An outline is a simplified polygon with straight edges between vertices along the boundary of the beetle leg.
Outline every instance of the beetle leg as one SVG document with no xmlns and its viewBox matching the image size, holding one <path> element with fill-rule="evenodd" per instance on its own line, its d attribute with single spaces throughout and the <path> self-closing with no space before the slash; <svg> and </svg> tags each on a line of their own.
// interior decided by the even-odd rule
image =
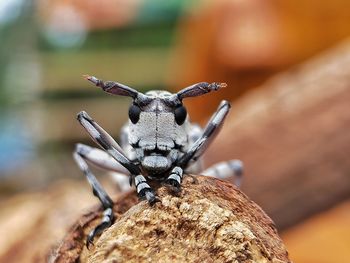
<svg viewBox="0 0 350 263">
<path fill-rule="evenodd" d="M 211 118 L 205 128 L 203 133 L 201 137 L 194 142 L 190 148 L 180 159 L 177 164 L 184 169 L 188 166 L 191 161 L 196 161 L 204 152 L 213 141 L 220 130 L 228 113 L 230 109 L 230 104 L 226 101 L 222 101 L 219 106 L 217 110 Z"/>
<path fill-rule="evenodd" d="M 210 167 L 201 173 L 201 174 L 214 177 L 228 181 L 234 183 L 238 188 L 241 184 L 241 183 L 243 172 L 243 163 L 239 160 L 230 160 L 230 161 L 218 163 Z"/>
<path fill-rule="evenodd" d="M 101 127 L 85 112 L 83 111 L 78 114 L 78 120 L 87 131 L 94 141 L 98 144 L 109 154 L 125 168 L 128 170 L 131 175 L 131 177 L 135 177 L 135 184 L 137 188 L 136 178 L 144 178 L 141 174 L 140 168 L 129 160 L 124 153 L 122 149 L 112 137 Z M 154 192 L 150 186 L 146 183 L 144 184 L 147 185 L 143 191 L 139 190 L 137 191 L 140 198 L 146 198 L 151 205 L 157 201 Z"/>
<path fill-rule="evenodd" d="M 134 180 L 137 192 L 138 195 L 140 199 L 145 199 L 150 203 L 148 204 L 152 205 L 157 202 L 160 201 L 156 196 L 154 193 L 153 189 L 149 186 L 145 178 L 145 177 L 140 174 L 140 175 L 135 176 Z"/>
<path fill-rule="evenodd" d="M 90 245 L 93 245 L 94 236 L 99 235 L 106 229 L 109 228 L 114 220 L 114 217 L 112 208 L 108 208 L 104 210 L 103 214 L 103 218 L 100 224 L 95 227 L 88 235 L 86 243 L 87 248 L 89 248 Z"/>
<path fill-rule="evenodd" d="M 119 163 L 128 170 L 130 174 L 137 175 L 141 173 L 140 168 L 127 158 L 122 149 L 112 137 L 101 127 L 84 111 L 82 111 L 76 116 L 81 125 L 86 129 L 88 133 L 94 141 L 110 155 Z"/>
<path fill-rule="evenodd" d="M 83 159 L 97 167 L 103 169 L 107 171 L 113 171 L 112 177 L 119 187 L 119 189 L 123 192 L 127 191 L 130 187 L 128 181 L 128 174 L 130 179 L 129 171 L 120 164 L 114 159 L 106 152 L 100 149 L 92 147 L 80 143 L 76 144 L 76 148 L 75 150 Z"/>
<path fill-rule="evenodd" d="M 175 167 L 174 167 L 170 173 L 170 174 L 166 180 L 165 183 L 171 186 L 176 192 L 180 191 L 181 184 L 183 176 L 183 170 L 181 167 L 177 166 Z"/>
<path fill-rule="evenodd" d="M 100 224 L 92 230 L 89 234 L 87 238 L 86 246 L 89 247 L 93 242 L 95 236 L 100 234 L 102 231 L 110 226 L 114 220 L 114 217 L 112 209 L 113 207 L 113 201 L 106 192 L 93 174 L 90 170 L 82 154 L 77 151 L 75 151 L 73 155 L 74 159 L 78 165 L 85 175 L 91 187 L 92 187 L 93 193 L 101 202 L 104 209 L 103 218 Z"/>
<path fill-rule="evenodd" d="M 128 170 L 132 177 L 136 176 L 135 177 L 135 184 L 137 188 L 136 179 L 139 175 L 145 180 L 141 173 L 140 168 L 129 160 L 124 154 L 122 149 L 112 137 L 101 127 L 85 112 L 83 111 L 78 114 L 78 120 L 88 132 L 94 141 L 98 144 L 109 154 L 125 168 Z M 151 205 L 157 200 L 151 187 L 146 183 L 147 186 L 142 192 L 141 189 L 137 191 L 141 198 L 145 197 Z"/>
<path fill-rule="evenodd" d="M 188 135 L 188 144 L 190 149 L 193 144 L 193 143 L 197 141 L 202 135 L 203 134 L 203 130 L 199 125 L 195 124 L 192 123 Z M 203 171 L 204 167 L 202 158 L 200 158 L 194 162 L 190 162 L 190 163 L 186 168 L 184 171 L 184 172 L 186 175 L 191 174 L 199 174 L 199 172 Z"/>
<path fill-rule="evenodd" d="M 130 172 L 120 164 L 107 153 L 103 150 L 86 145 L 78 143 L 77 145 L 76 143 L 76 152 L 78 152 L 84 159 L 98 167 L 108 171 L 114 171 L 114 172 L 127 174 Z"/>
</svg>

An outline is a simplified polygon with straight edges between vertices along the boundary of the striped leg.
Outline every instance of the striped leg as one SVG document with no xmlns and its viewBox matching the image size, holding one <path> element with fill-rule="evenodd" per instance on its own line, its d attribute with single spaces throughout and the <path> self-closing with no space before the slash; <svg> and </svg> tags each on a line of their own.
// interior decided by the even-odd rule
<svg viewBox="0 0 350 263">
<path fill-rule="evenodd" d="M 130 175 L 130 183 L 134 179 L 139 175 L 141 175 L 141 171 L 139 167 L 126 157 L 126 156 L 122 149 L 112 137 L 101 127 L 85 112 L 83 111 L 78 114 L 78 120 L 87 131 L 94 141 L 99 145 L 118 162 L 125 168 L 129 171 Z M 143 191 L 138 191 L 139 197 L 147 199 L 151 205 L 155 203 L 158 200 L 155 195 L 153 190 L 149 186 Z M 136 186 L 136 180 L 135 183 Z"/>
<path fill-rule="evenodd" d="M 108 171 L 113 171 L 118 173 L 122 173 L 126 175 L 129 174 L 129 171 L 121 165 L 107 153 L 104 151 L 100 149 L 88 146 L 88 145 L 78 143 L 77 145 L 76 143 L 76 152 L 83 157 L 83 158 L 97 167 L 101 168 Z"/>
<path fill-rule="evenodd" d="M 178 166 L 184 169 L 186 169 L 190 163 L 190 162 L 195 161 L 200 157 L 213 141 L 220 130 L 228 113 L 230 109 L 230 104 L 226 101 L 222 101 L 219 106 L 217 110 L 209 121 L 203 132 L 202 136 L 196 141 L 193 144 L 188 151 L 182 156 L 178 162 Z"/>
<path fill-rule="evenodd" d="M 238 188 L 241 184 L 241 183 L 243 172 L 243 163 L 239 160 L 232 160 L 225 162 L 221 162 L 214 165 L 202 172 L 201 174 L 214 177 L 228 181 L 235 184 Z"/>
<path fill-rule="evenodd" d="M 169 185 L 173 187 L 175 191 L 179 191 L 180 189 L 181 184 L 183 176 L 183 169 L 177 166 L 173 168 L 165 182 Z"/>
<path fill-rule="evenodd" d="M 140 174 L 140 170 L 138 166 L 133 163 L 126 156 L 122 149 L 112 137 L 100 126 L 85 112 L 83 111 L 77 115 L 77 118 L 80 123 L 86 130 L 93 140 L 120 164 L 129 171 L 130 174 L 135 175 Z"/>
<path fill-rule="evenodd" d="M 73 155 L 74 159 L 78 165 L 85 175 L 91 187 L 92 187 L 93 193 L 101 202 L 104 209 L 103 218 L 100 224 L 91 231 L 88 236 L 86 244 L 88 248 L 93 243 L 94 237 L 102 233 L 104 229 L 108 228 L 112 223 L 114 221 L 114 217 L 112 209 L 113 207 L 113 201 L 106 192 L 93 174 L 90 170 L 83 156 L 79 151 L 75 151 Z"/>
<path fill-rule="evenodd" d="M 136 175 L 134 179 L 135 184 L 137 193 L 138 195 L 141 199 L 145 199 L 152 205 L 157 202 L 160 201 L 155 195 L 153 190 L 148 184 L 144 176 L 140 175 Z"/>
<path fill-rule="evenodd" d="M 97 167 L 107 171 L 111 171 L 115 172 L 112 175 L 114 181 L 118 186 L 121 191 L 124 192 L 130 189 L 129 177 L 130 179 L 129 171 L 120 164 L 106 152 L 100 149 L 92 147 L 80 143 L 76 145 L 76 151 L 80 156 L 90 164 L 90 163 Z"/>
<path fill-rule="evenodd" d="M 140 168 L 126 157 L 122 149 L 112 137 L 85 112 L 83 111 L 77 115 L 77 118 L 80 123 L 86 130 L 93 140 L 130 173 L 131 179 L 140 174 L 141 173 Z M 76 151 L 74 157 L 79 166 L 86 176 L 93 189 L 94 194 L 100 199 L 105 209 L 104 213 L 104 217 L 100 225 L 99 225 L 88 235 L 87 246 L 92 243 L 94 237 L 110 226 L 113 219 L 113 211 L 112 213 L 113 202 L 98 182 L 94 175 L 90 171 L 84 159 L 83 160 L 84 155 L 82 152 Z M 142 192 L 138 191 L 141 196 L 142 193 L 151 205 L 157 200 L 151 188 L 149 187 Z"/>
</svg>

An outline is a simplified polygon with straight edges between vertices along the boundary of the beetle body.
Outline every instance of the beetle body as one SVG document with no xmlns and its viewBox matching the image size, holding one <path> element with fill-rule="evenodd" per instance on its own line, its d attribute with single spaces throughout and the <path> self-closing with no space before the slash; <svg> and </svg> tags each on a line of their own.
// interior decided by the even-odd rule
<svg viewBox="0 0 350 263">
<path fill-rule="evenodd" d="M 87 166 L 89 162 L 107 170 L 125 174 L 130 177 L 130 182 L 135 184 L 137 193 L 141 199 L 146 199 L 152 206 L 158 199 L 154 191 L 147 183 L 147 179 L 164 182 L 174 189 L 180 190 L 184 174 L 192 172 L 215 176 L 224 179 L 233 176 L 240 177 L 242 173 L 242 163 L 237 160 L 220 163 L 204 171 L 202 170 L 200 157 L 215 138 L 222 126 L 230 108 L 230 104 L 226 101 L 222 101 L 218 108 L 209 121 L 206 127 L 202 130 L 198 125 L 190 123 L 187 111 L 182 102 L 183 98 L 199 96 L 226 86 L 224 83 L 198 83 L 188 87 L 174 94 L 167 91 L 150 91 L 144 94 L 122 84 L 111 81 L 105 82 L 94 77 L 86 75 L 85 78 L 109 94 L 132 97 L 132 102 L 129 108 L 129 122 L 122 128 L 121 137 L 121 146 L 98 124 L 84 110 L 78 114 L 78 120 L 92 138 L 102 149 L 93 148 L 86 145 L 78 144 L 74 153 L 74 158 L 80 168 L 86 176 L 95 194 L 100 200 L 105 210 L 102 222 L 88 235 L 88 244 L 92 243 L 95 236 L 99 234 L 113 222 L 114 218 L 112 210 L 113 202 Z"/>
<path fill-rule="evenodd" d="M 129 121 L 127 125 L 123 130 L 127 138 L 127 142 L 121 142 L 126 149 L 128 144 L 132 146 L 129 152 L 129 157 L 140 163 L 143 170 L 148 177 L 160 179 L 164 177 L 167 172 L 176 165 L 176 162 L 188 148 L 189 140 L 189 132 L 191 125 L 188 120 L 186 109 L 180 102 L 176 104 L 171 105 L 167 99 L 171 97 L 171 93 L 164 91 L 151 91 L 145 94 L 150 98 L 146 105 L 136 105 L 134 102 L 129 109 Z"/>
</svg>

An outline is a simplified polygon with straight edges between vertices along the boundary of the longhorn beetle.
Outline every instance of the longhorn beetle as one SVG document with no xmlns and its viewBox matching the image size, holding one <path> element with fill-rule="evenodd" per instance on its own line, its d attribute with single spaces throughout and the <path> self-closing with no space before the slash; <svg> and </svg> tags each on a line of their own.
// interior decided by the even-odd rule
<svg viewBox="0 0 350 263">
<path fill-rule="evenodd" d="M 148 184 L 146 179 L 159 181 L 169 185 L 172 189 L 179 190 L 184 174 L 191 173 L 199 173 L 224 179 L 235 175 L 238 182 L 242 173 L 242 163 L 238 160 L 219 163 L 204 171 L 203 172 L 200 157 L 217 135 L 230 109 L 230 103 L 223 100 L 203 131 L 198 125 L 190 123 L 186 109 L 181 101 L 188 97 L 196 97 L 227 86 L 225 83 L 211 83 L 201 82 L 188 87 L 175 94 L 165 91 L 152 90 L 144 94 L 118 82 L 100 80 L 93 76 L 85 75 L 86 79 L 109 94 L 132 97 L 132 101 L 129 111 L 129 122 L 121 129 L 121 146 L 98 124 L 84 111 L 78 112 L 77 119 L 92 138 L 102 149 L 93 148 L 82 144 L 77 144 L 73 156 L 78 165 L 85 175 L 93 190 L 93 194 L 101 201 L 104 210 L 102 222 L 93 230 L 89 234 L 87 238 L 87 245 L 92 244 L 94 237 L 110 226 L 114 220 L 112 200 L 89 169 L 87 162 L 107 170 L 125 174 L 129 176 L 130 184 L 134 183 L 139 197 L 148 201 L 151 206 L 158 201 L 154 191 Z"/>
</svg>

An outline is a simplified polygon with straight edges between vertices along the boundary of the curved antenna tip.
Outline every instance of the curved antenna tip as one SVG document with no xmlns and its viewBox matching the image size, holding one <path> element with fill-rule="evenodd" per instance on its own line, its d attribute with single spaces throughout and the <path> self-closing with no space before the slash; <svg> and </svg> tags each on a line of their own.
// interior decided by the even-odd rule
<svg viewBox="0 0 350 263">
<path fill-rule="evenodd" d="M 220 88 L 224 88 L 228 87 L 228 84 L 226 83 L 221 83 L 219 84 Z"/>
<path fill-rule="evenodd" d="M 98 85 L 99 80 L 96 78 L 96 77 L 85 74 L 84 76 L 83 74 L 83 78 L 91 82 L 96 85 Z"/>
</svg>

